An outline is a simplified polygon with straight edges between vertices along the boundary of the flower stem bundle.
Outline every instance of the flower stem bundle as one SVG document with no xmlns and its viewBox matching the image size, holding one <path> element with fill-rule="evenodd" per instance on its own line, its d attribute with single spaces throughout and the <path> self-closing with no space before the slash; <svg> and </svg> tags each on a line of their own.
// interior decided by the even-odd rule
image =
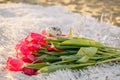
<svg viewBox="0 0 120 80">
<path fill-rule="evenodd" d="M 106 46 L 101 43 L 94 40 L 85 38 L 78 37 L 74 37 L 73 38 L 71 28 L 70 31 L 69 37 L 65 36 L 60 36 L 62 35 L 56 36 L 51 36 L 35 33 L 31 33 L 25 38 L 19 42 L 16 46 L 16 51 L 17 53 L 16 58 L 18 59 L 10 58 L 7 61 L 7 67 L 9 70 L 16 71 L 22 71 L 26 74 L 31 75 L 41 73 L 48 73 L 53 72 L 60 69 L 84 69 L 88 67 L 89 66 L 94 66 L 99 64 L 111 62 L 120 60 L 120 48 L 117 48 Z M 16 66 L 18 67 L 13 67 Z"/>
</svg>

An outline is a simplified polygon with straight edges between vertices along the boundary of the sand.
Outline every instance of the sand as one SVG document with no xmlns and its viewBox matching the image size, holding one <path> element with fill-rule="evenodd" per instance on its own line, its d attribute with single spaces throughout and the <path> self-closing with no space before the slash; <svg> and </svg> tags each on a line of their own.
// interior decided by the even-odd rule
<svg viewBox="0 0 120 80">
<path fill-rule="evenodd" d="M 8 3 L 6 4 L 0 4 L 0 80 L 27 80 L 25 79 L 32 80 L 120 80 L 120 63 L 118 62 L 110 63 L 106 64 L 102 64 L 94 67 L 90 67 L 87 69 L 82 71 L 80 70 L 59 70 L 53 73 L 47 74 L 41 74 L 34 76 L 27 76 L 20 72 L 11 72 L 5 69 L 5 63 L 8 56 L 14 56 L 15 54 L 15 50 L 14 48 L 16 43 L 22 38 L 31 32 L 37 32 L 39 33 L 41 29 L 52 26 L 56 26 L 61 27 L 61 28 L 64 33 L 68 33 L 70 27 L 72 27 L 74 32 L 73 32 L 75 36 L 81 35 L 80 36 L 96 40 L 101 42 L 105 44 L 106 45 L 117 47 L 120 47 L 120 28 L 111 24 L 103 22 L 101 18 L 101 20 L 100 22 L 93 18 L 92 17 L 84 16 L 70 12 L 64 9 L 60 6 L 51 6 L 45 7 L 38 5 L 32 5 L 20 3 L 16 4 L 17 3 Z"/>
</svg>

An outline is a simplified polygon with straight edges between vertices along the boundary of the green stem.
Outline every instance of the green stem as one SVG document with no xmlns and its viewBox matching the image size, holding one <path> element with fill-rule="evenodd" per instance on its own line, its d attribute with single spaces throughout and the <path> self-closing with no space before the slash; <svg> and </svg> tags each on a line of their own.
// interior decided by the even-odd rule
<svg viewBox="0 0 120 80">
<path fill-rule="evenodd" d="M 107 63 L 107 62 L 118 61 L 120 60 L 120 57 L 115 58 L 102 61 L 99 61 L 95 64 Z"/>
</svg>

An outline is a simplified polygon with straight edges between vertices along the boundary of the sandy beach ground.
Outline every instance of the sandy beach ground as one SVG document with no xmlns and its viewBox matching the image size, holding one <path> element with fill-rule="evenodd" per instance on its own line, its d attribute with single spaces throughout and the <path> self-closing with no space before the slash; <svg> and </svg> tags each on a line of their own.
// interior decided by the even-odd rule
<svg viewBox="0 0 120 80">
<path fill-rule="evenodd" d="M 78 13 L 82 15 L 95 17 L 96 19 L 100 20 L 102 15 L 104 21 L 107 22 L 109 22 L 115 25 L 120 26 L 120 0 L 0 0 L 0 2 L 6 3 L 7 2 L 15 2 L 19 3 L 20 2 L 34 4 L 39 4 L 44 6 L 57 5 L 62 5 L 62 7 L 64 7 L 66 9 L 75 13 Z"/>
<path fill-rule="evenodd" d="M 53 73 L 47 74 L 41 74 L 33 76 L 27 76 L 20 72 L 12 72 L 5 69 L 6 61 L 8 56 L 15 56 L 15 44 L 22 38 L 31 32 L 37 32 L 39 33 L 41 29 L 51 26 L 57 26 L 61 27 L 61 28 L 64 33 L 68 33 L 69 31 L 69 29 L 72 25 L 74 35 L 79 35 L 88 38 L 96 40 L 101 42 L 105 44 L 106 45 L 117 47 L 120 47 L 120 28 L 117 26 L 101 21 L 103 20 L 99 21 L 98 20 L 89 16 L 85 16 L 75 13 L 73 13 L 65 9 L 60 5 L 54 6 L 46 6 L 34 5 L 19 3 L 4 3 L 0 4 L 0 80 L 47 80 L 120 80 L 120 62 L 116 62 L 112 63 L 98 65 L 93 67 L 89 67 L 88 69 L 84 70 L 74 70 L 76 71 L 70 70 L 59 70 Z"/>
</svg>

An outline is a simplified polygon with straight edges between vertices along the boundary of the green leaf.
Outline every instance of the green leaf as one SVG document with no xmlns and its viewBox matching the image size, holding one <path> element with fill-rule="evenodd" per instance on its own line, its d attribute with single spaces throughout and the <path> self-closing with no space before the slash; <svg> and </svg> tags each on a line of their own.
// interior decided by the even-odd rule
<svg viewBox="0 0 120 80">
<path fill-rule="evenodd" d="M 42 68 L 37 72 L 44 73 L 48 72 L 47 73 L 53 72 L 60 69 L 64 69 L 68 67 L 68 65 L 49 65 L 51 66 L 47 66 Z"/>
<path fill-rule="evenodd" d="M 82 57 L 80 56 L 75 55 L 71 55 L 69 56 L 62 56 L 60 57 L 63 61 L 68 60 L 78 60 Z"/>
<path fill-rule="evenodd" d="M 56 56 L 45 55 L 41 55 L 43 56 L 37 57 L 37 60 L 40 60 L 46 62 L 53 62 L 60 61 L 62 59 Z"/>
<path fill-rule="evenodd" d="M 62 42 L 66 40 L 69 40 L 69 38 L 63 37 L 57 37 L 57 40 L 60 42 Z"/>
<path fill-rule="evenodd" d="M 90 57 L 86 56 L 84 56 L 77 61 L 78 62 L 87 62 L 88 61 Z"/>
<path fill-rule="evenodd" d="M 86 56 L 90 57 L 94 56 L 97 52 L 98 48 L 94 47 L 81 47 L 77 54 L 75 55 L 82 56 Z"/>
<path fill-rule="evenodd" d="M 79 60 L 81 57 L 82 56 L 73 55 L 69 55 L 71 56 L 63 56 L 59 57 L 63 60 L 61 61 L 59 61 L 52 64 L 61 64 L 68 63 L 66 64 L 70 63 L 71 65 L 72 62 L 75 63 L 75 61 Z"/>
<path fill-rule="evenodd" d="M 70 65 L 73 61 L 73 64 L 75 60 L 74 59 L 70 60 L 59 61 L 51 64 L 66 64 L 70 63 Z"/>
<path fill-rule="evenodd" d="M 81 47 L 77 46 L 65 46 L 59 45 L 55 45 L 56 48 L 59 49 L 65 50 L 70 49 L 71 50 L 75 49 L 79 49 Z"/>
<path fill-rule="evenodd" d="M 82 64 L 76 64 L 62 65 L 54 65 L 46 66 L 40 69 L 38 72 L 43 73 L 48 73 L 53 72 L 60 69 L 72 69 L 81 68 L 82 66 L 82 68 L 87 66 L 91 66 L 95 64 L 96 63 L 84 63 Z"/>
<path fill-rule="evenodd" d="M 67 55 L 76 54 L 78 52 L 75 50 L 65 50 L 67 51 L 59 52 L 47 52 L 45 53 L 53 56 L 58 56 Z"/>
<path fill-rule="evenodd" d="M 42 63 L 37 64 L 39 63 L 35 64 L 30 64 L 24 67 L 35 69 L 39 69 L 43 67 L 48 66 L 50 64 Z"/>
<path fill-rule="evenodd" d="M 33 53 L 36 54 L 43 54 L 48 51 L 46 50 L 48 49 L 41 48 L 41 49 Z"/>
<path fill-rule="evenodd" d="M 101 56 L 94 56 L 89 58 L 92 60 L 98 60 L 104 58 Z"/>
<path fill-rule="evenodd" d="M 72 28 L 70 26 L 69 36 L 67 37 L 72 38 L 73 37 L 72 30 Z"/>
<path fill-rule="evenodd" d="M 44 40 L 47 40 L 49 42 L 56 42 L 57 43 L 62 42 L 66 40 L 70 40 L 67 38 L 61 37 L 57 37 L 54 39 L 48 39 L 50 38 Z"/>
<path fill-rule="evenodd" d="M 90 39 L 80 38 L 73 38 L 62 42 L 61 44 L 60 42 L 60 45 L 64 45 L 65 47 L 65 45 L 69 46 L 73 46 L 86 47 L 104 47 L 104 45 L 100 43 Z"/>
</svg>

